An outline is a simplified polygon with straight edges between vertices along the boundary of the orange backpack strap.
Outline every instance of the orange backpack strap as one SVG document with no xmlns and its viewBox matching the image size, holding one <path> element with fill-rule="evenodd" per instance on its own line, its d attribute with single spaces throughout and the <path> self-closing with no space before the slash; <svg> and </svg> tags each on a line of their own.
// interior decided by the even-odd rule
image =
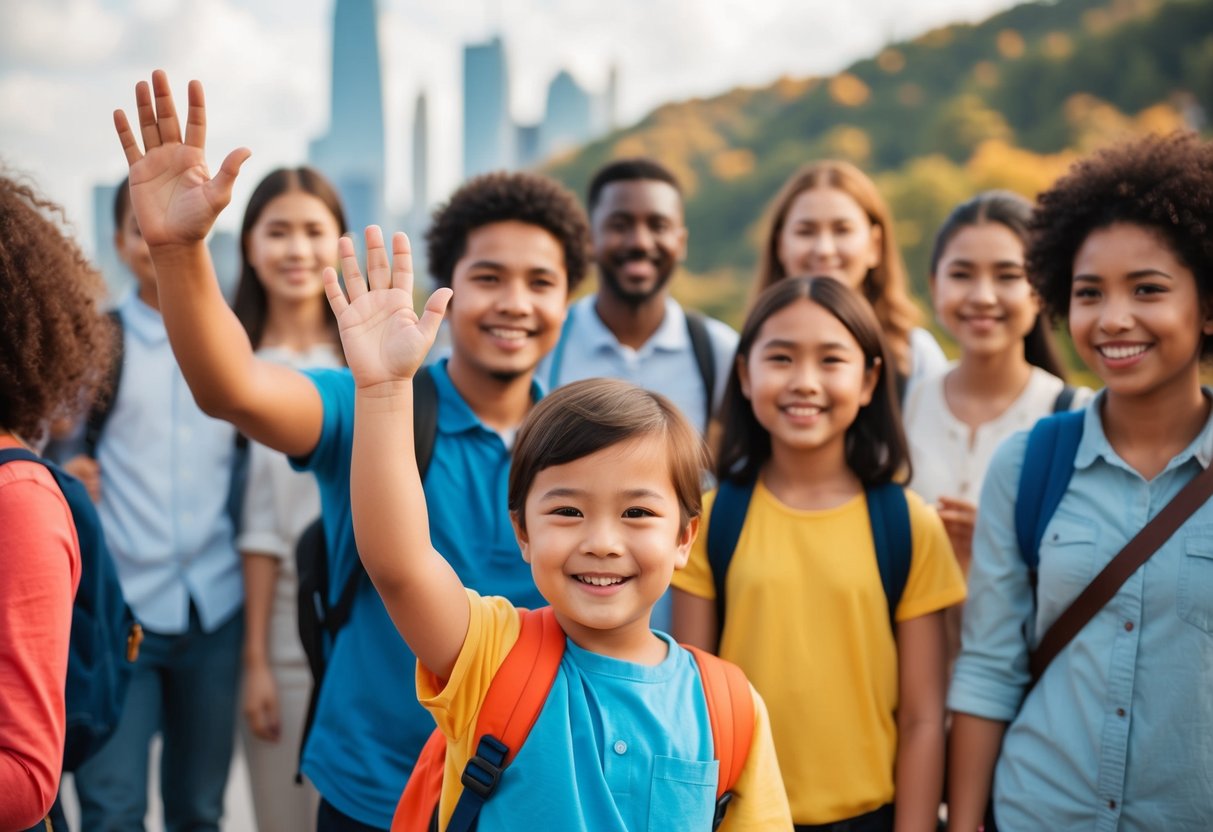
<svg viewBox="0 0 1213 832">
<path fill-rule="evenodd" d="M 694 657 L 698 666 L 705 696 L 719 770 L 716 816 L 712 827 L 716 829 L 722 821 L 734 788 L 747 761 L 754 731 L 755 715 L 753 697 L 749 683 L 743 671 L 735 665 L 712 654 L 690 645 L 683 645 Z"/>
</svg>

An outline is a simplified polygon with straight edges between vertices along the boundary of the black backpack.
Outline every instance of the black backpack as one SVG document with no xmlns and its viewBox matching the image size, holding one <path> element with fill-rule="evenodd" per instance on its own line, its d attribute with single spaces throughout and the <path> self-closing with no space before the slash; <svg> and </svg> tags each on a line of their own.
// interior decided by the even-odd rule
<svg viewBox="0 0 1213 832">
<path fill-rule="evenodd" d="M 63 770 L 72 771 L 101 748 L 115 730 L 121 716 L 132 670 L 142 638 L 142 630 L 125 601 L 114 563 L 105 542 L 99 518 L 86 489 L 80 481 L 50 462 L 24 449 L 0 449 L 0 465 L 17 459 L 43 464 L 54 477 L 69 507 L 78 537 L 81 559 L 80 581 L 73 605 L 65 693 L 66 729 Z"/>
<path fill-rule="evenodd" d="M 296 545 L 295 558 L 297 577 L 297 622 L 299 635 L 313 680 L 299 752 L 300 762 L 313 723 L 322 683 L 327 669 L 326 641 L 330 644 L 348 621 L 356 594 L 366 574 L 360 559 L 356 559 L 353 570 L 343 586 L 336 603 L 330 603 L 332 579 L 329 573 L 327 548 L 322 517 L 318 517 L 305 529 Z M 424 367 L 414 378 L 414 446 L 420 477 L 424 481 L 432 456 L 437 433 L 437 389 L 430 371 Z"/>
</svg>

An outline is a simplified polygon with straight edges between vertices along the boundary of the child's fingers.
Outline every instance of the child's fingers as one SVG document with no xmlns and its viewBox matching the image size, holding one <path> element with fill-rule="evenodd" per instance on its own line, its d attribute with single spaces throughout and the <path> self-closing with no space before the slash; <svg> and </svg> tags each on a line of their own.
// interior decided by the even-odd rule
<svg viewBox="0 0 1213 832">
<path fill-rule="evenodd" d="M 414 284 L 414 276 L 410 240 L 404 232 L 396 232 L 392 239 L 392 264 L 391 287 L 404 290 L 411 298 Z"/>
<path fill-rule="evenodd" d="M 154 70 L 152 77 L 153 91 L 155 99 L 156 120 L 161 143 L 166 144 L 177 144 L 181 142 L 181 131 L 167 75 L 163 70 Z"/>
<path fill-rule="evenodd" d="M 143 155 L 127 118 L 123 110 L 119 109 L 114 111 L 113 116 L 114 125 L 126 159 L 128 166 L 133 165 L 141 159 Z"/>
<path fill-rule="evenodd" d="M 140 81 L 136 86 L 136 103 L 140 126 L 141 136 L 145 150 L 149 151 L 161 144 L 149 85 L 144 81 Z"/>
<path fill-rule="evenodd" d="M 422 314 L 418 322 L 418 326 L 431 342 L 435 339 L 449 302 L 453 294 L 452 290 L 448 287 L 443 287 L 436 290 L 427 301 Z"/>
<path fill-rule="evenodd" d="M 188 86 L 188 99 L 187 122 L 185 137 L 185 144 L 201 149 L 205 147 L 206 129 L 205 102 L 203 88 L 201 82 L 193 79 Z"/>
<path fill-rule="evenodd" d="M 335 317 L 339 317 L 349 305 L 340 284 L 336 270 L 331 267 L 325 267 L 322 273 L 325 294 Z"/>
<path fill-rule="evenodd" d="M 339 260 L 342 274 L 345 280 L 346 291 L 351 304 L 368 291 L 367 284 L 360 270 L 353 241 L 348 237 L 343 236 L 339 241 Z"/>
<path fill-rule="evenodd" d="M 366 226 L 365 232 L 367 273 L 369 289 L 375 290 L 387 289 L 390 285 L 390 265 L 381 228 L 376 225 Z"/>
</svg>

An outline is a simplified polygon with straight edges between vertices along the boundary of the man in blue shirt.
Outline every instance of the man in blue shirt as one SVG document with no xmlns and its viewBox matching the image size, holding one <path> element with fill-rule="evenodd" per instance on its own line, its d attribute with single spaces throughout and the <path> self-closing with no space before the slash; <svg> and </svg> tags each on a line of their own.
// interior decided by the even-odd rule
<svg viewBox="0 0 1213 832">
<path fill-rule="evenodd" d="M 553 181 L 537 175 L 498 173 L 468 181 L 436 214 L 427 237 L 430 269 L 437 282 L 455 290 L 448 314 L 452 354 L 432 370 L 438 395 L 438 433 L 425 483 L 433 532 L 445 536 L 442 549 L 465 582 L 485 593 L 503 594 L 522 605 L 540 602 L 510 528 L 505 496 L 509 449 L 514 433 L 535 400 L 534 368 L 558 340 L 569 293 L 585 274 L 589 231 L 575 198 Z M 357 555 L 350 519 L 349 474 L 354 386 L 348 371 L 305 373 L 255 358 L 241 325 L 223 300 L 203 240 L 230 197 L 232 183 L 247 151 L 233 151 L 214 178 L 199 182 L 195 171 L 205 169 L 203 137 L 189 128 L 182 139 L 165 74 L 152 75 L 157 108 L 152 119 L 151 90 L 141 84 L 136 98 L 146 105 L 145 154 L 121 117 L 118 130 L 131 166 L 133 203 L 154 259 L 166 325 L 190 387 L 203 410 L 231 422 L 250 438 L 292 456 L 300 466 L 317 472 L 335 595 L 352 571 Z M 318 830 L 387 830 L 415 758 L 434 723 L 416 703 L 413 659 L 368 580 L 358 593 L 347 623 L 333 644 L 315 720 L 304 754 L 303 769 L 322 795 Z M 189 125 L 204 123 L 201 85 L 192 87 Z M 381 238 L 379 228 L 370 228 L 367 239 Z"/>
<path fill-rule="evenodd" d="M 107 744 L 75 773 L 83 828 L 91 830 L 142 829 L 147 807 L 149 746 L 154 733 L 164 738 L 161 782 L 166 828 L 218 831 L 233 744 L 242 634 L 243 585 L 228 505 L 237 438 L 231 425 L 206 416 L 195 403 L 171 350 L 159 310 L 155 271 L 131 208 L 127 182 L 121 183 L 115 201 L 115 246 L 135 279 L 135 291 L 117 307 L 123 329 L 122 374 L 96 447 L 96 459 L 80 455 L 65 464 L 91 485 L 126 599 L 146 631 L 118 728 Z"/>
<path fill-rule="evenodd" d="M 598 291 L 571 306 L 559 346 L 541 365 L 538 376 L 550 390 L 570 382 L 596 376 L 626 380 L 669 397 L 701 432 L 706 432 L 709 415 L 719 406 L 739 336 L 724 322 L 687 312 L 669 293 L 669 282 L 686 254 L 688 234 L 684 224 L 681 188 L 673 173 L 652 159 L 639 158 L 614 161 L 597 171 L 590 184 L 587 198 L 595 263 L 599 274 Z M 705 336 L 713 371 L 705 375 L 694 344 L 696 326 Z"/>
</svg>

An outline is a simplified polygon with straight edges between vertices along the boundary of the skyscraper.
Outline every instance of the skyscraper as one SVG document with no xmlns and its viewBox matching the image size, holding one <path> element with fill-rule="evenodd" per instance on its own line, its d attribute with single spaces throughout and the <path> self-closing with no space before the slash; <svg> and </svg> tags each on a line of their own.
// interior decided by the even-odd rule
<svg viewBox="0 0 1213 832">
<path fill-rule="evenodd" d="M 377 6 L 375 0 L 337 0 L 334 14 L 329 132 L 311 143 L 308 161 L 333 180 L 343 199 L 350 228 L 356 231 L 371 223 L 382 223 L 384 215 L 385 138 L 377 28 Z"/>
<path fill-rule="evenodd" d="M 428 150 L 428 128 L 427 99 L 425 93 L 421 92 L 417 97 L 414 109 L 412 141 L 412 156 L 411 173 L 413 214 L 423 216 L 427 213 L 429 203 L 428 170 L 429 159 Z"/>
<path fill-rule="evenodd" d="M 553 79 L 549 86 L 544 117 L 539 129 L 539 159 L 547 158 L 555 154 L 582 144 L 594 135 L 595 103 L 593 98 L 573 77 L 567 70 L 561 70 Z"/>
<path fill-rule="evenodd" d="M 496 36 L 484 43 L 466 45 L 464 49 L 463 169 L 465 178 L 496 169 L 513 167 L 515 159 L 515 129 L 510 116 L 508 74 L 504 46 L 500 37 Z"/>
</svg>

